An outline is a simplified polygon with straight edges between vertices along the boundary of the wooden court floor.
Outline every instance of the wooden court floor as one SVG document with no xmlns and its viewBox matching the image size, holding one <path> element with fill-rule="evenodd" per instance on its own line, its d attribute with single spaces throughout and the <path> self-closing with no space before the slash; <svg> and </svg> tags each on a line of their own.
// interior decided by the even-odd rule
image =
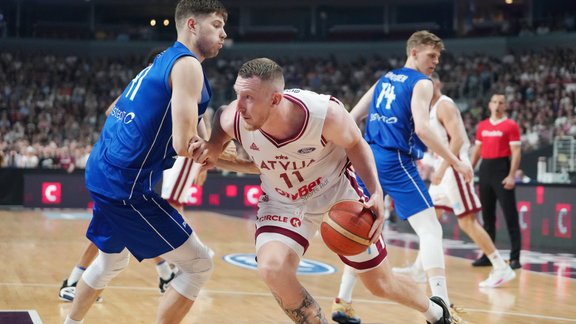
<svg viewBox="0 0 576 324">
<path fill-rule="evenodd" d="M 69 303 L 61 302 L 57 296 L 60 285 L 78 259 L 86 243 L 84 233 L 88 219 L 52 219 L 39 210 L 22 210 L 18 211 L 0 210 L 0 310 L 36 310 L 43 323 L 62 323 L 70 307 Z M 242 268 L 225 262 L 222 256 L 233 253 L 253 253 L 253 241 L 254 223 L 249 220 L 208 212 L 187 212 L 187 218 L 202 240 L 215 251 L 215 272 L 183 323 L 290 323 L 254 270 Z M 467 312 L 461 316 L 469 323 L 576 323 L 576 281 L 568 278 L 520 270 L 515 281 L 502 288 L 480 290 L 476 285 L 488 275 L 489 268 L 476 269 L 469 266 L 471 261 L 447 256 L 448 285 L 452 301 Z M 119 275 L 103 293 L 104 301 L 93 306 L 84 323 L 153 323 L 158 302 L 157 275 L 152 262 L 139 263 L 132 259 L 128 269 Z M 373 297 L 359 282 L 354 293 L 354 305 L 363 323 L 424 323 L 423 317 L 417 312 L 400 305 Z M 335 274 L 299 277 L 305 286 L 318 301 L 328 314 L 332 300 L 337 293 L 342 267 L 340 260 L 325 247 L 317 236 L 304 257 L 335 266 L 338 270 Z M 389 245 L 389 259 L 393 265 L 405 265 L 415 257 L 415 251 Z"/>
</svg>

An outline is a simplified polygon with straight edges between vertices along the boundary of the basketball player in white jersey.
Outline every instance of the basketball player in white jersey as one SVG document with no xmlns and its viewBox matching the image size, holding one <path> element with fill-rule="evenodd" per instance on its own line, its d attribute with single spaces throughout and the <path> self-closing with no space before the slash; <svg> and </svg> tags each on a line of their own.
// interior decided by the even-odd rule
<svg viewBox="0 0 576 324">
<path fill-rule="evenodd" d="M 478 284 L 483 288 L 491 288 L 498 287 L 514 279 L 516 274 L 501 256 L 487 233 L 477 220 L 476 213 L 481 210 L 480 200 L 475 192 L 473 181 L 465 182 L 461 174 L 457 172 L 443 159 L 435 155 L 434 164 L 434 172 L 431 177 L 432 184 L 428 189 L 439 217 L 443 209 L 453 211 L 457 218 L 459 227 L 471 238 L 490 259 L 493 269 L 489 277 Z M 445 145 L 450 147 L 451 151 L 463 161 L 470 165 L 469 153 L 470 143 L 459 110 L 451 98 L 442 94 L 442 84 L 437 73 L 433 73 L 431 77 L 434 84 L 434 91 L 430 113 L 430 124 L 432 129 Z M 424 272 L 419 255 L 414 264 L 407 268 L 393 268 L 397 272 L 410 273 L 414 278 L 422 278 Z"/>
<path fill-rule="evenodd" d="M 296 323 L 328 323 L 319 305 L 299 282 L 296 273 L 299 262 L 319 227 L 323 216 L 334 203 L 341 200 L 361 201 L 375 212 L 376 218 L 370 231 L 371 245 L 368 250 L 353 256 L 339 256 L 344 263 L 356 269 L 365 286 L 376 296 L 388 298 L 421 312 L 429 323 L 450 323 L 451 316 L 447 305 L 437 296 L 428 299 L 408 277 L 394 276 L 386 256 L 387 252 L 382 233 L 384 207 L 382 191 L 376 172 L 374 157 L 354 121 L 339 101 L 333 97 L 298 89 L 284 90 L 284 79 L 281 67 L 270 59 L 260 58 L 246 62 L 240 69 L 234 88 L 238 98 L 216 114 L 209 143 L 199 140 L 190 145 L 189 150 L 197 162 L 213 165 L 229 140 L 235 139 L 243 146 L 261 172 L 262 190 L 256 222 L 256 250 L 259 273 L 286 314 Z M 372 195 L 367 202 L 356 181 L 350 166 L 354 167 Z"/>
</svg>

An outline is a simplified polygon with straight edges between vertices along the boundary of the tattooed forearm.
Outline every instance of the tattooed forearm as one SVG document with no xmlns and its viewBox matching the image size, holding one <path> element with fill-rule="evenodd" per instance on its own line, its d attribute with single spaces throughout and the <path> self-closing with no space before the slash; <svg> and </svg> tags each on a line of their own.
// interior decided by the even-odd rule
<svg viewBox="0 0 576 324">
<path fill-rule="evenodd" d="M 273 296 L 284 311 L 295 323 L 302 324 L 314 324 L 318 323 L 323 324 L 329 324 L 323 313 L 319 305 L 307 291 L 302 287 L 302 292 L 304 296 L 302 303 L 297 307 L 293 309 L 289 309 L 289 308 L 285 306 L 280 296 L 272 292 Z"/>
</svg>

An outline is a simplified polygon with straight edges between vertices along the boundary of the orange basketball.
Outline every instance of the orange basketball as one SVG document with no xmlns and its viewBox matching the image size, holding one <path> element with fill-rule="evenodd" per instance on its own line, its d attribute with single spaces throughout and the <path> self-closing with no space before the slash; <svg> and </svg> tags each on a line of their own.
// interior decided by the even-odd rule
<svg viewBox="0 0 576 324">
<path fill-rule="evenodd" d="M 370 209 L 364 208 L 363 204 L 357 201 L 346 200 L 338 202 L 331 207 L 329 211 L 325 215 L 320 228 L 321 235 L 325 243 L 331 250 L 340 255 L 348 256 L 358 254 L 366 250 L 370 244 L 369 232 L 374 221 L 373 213 Z"/>
</svg>

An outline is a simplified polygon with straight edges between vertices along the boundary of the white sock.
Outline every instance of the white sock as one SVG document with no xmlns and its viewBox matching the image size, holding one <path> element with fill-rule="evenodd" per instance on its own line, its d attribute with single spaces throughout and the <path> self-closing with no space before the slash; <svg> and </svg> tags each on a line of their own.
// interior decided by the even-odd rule
<svg viewBox="0 0 576 324">
<path fill-rule="evenodd" d="M 352 302 L 352 294 L 356 281 L 356 277 L 355 270 L 349 266 L 345 266 L 344 271 L 342 276 L 339 290 L 338 297 L 348 303 Z"/>
<path fill-rule="evenodd" d="M 423 313 L 424 316 L 428 322 L 433 323 L 437 322 L 443 315 L 443 311 L 442 307 L 441 307 L 435 303 L 433 301 L 429 300 L 429 305 L 428 309 L 424 312 Z"/>
<path fill-rule="evenodd" d="M 67 315 L 66 320 L 65 318 L 64 324 L 82 324 L 83 322 L 83 320 L 78 321 L 74 320 L 71 319 L 69 315 Z"/>
<path fill-rule="evenodd" d="M 77 265 L 72 269 L 72 270 L 67 280 L 67 285 L 71 285 L 75 283 L 80 279 L 82 275 L 85 270 L 86 269 Z"/>
<path fill-rule="evenodd" d="M 172 271 L 168 263 L 164 260 L 156 264 L 156 269 L 159 276 L 164 280 L 169 280 L 172 274 Z"/>
<path fill-rule="evenodd" d="M 500 255 L 498 250 L 495 250 L 494 252 L 489 255 L 488 256 L 488 257 L 492 264 L 495 270 L 496 269 L 497 270 L 506 268 L 508 266 Z"/>
<path fill-rule="evenodd" d="M 429 283 L 432 293 L 433 296 L 438 296 L 442 298 L 446 304 L 446 305 L 451 306 L 450 301 L 448 297 L 446 278 L 445 276 L 436 276 L 432 277 L 429 277 Z"/>
</svg>

